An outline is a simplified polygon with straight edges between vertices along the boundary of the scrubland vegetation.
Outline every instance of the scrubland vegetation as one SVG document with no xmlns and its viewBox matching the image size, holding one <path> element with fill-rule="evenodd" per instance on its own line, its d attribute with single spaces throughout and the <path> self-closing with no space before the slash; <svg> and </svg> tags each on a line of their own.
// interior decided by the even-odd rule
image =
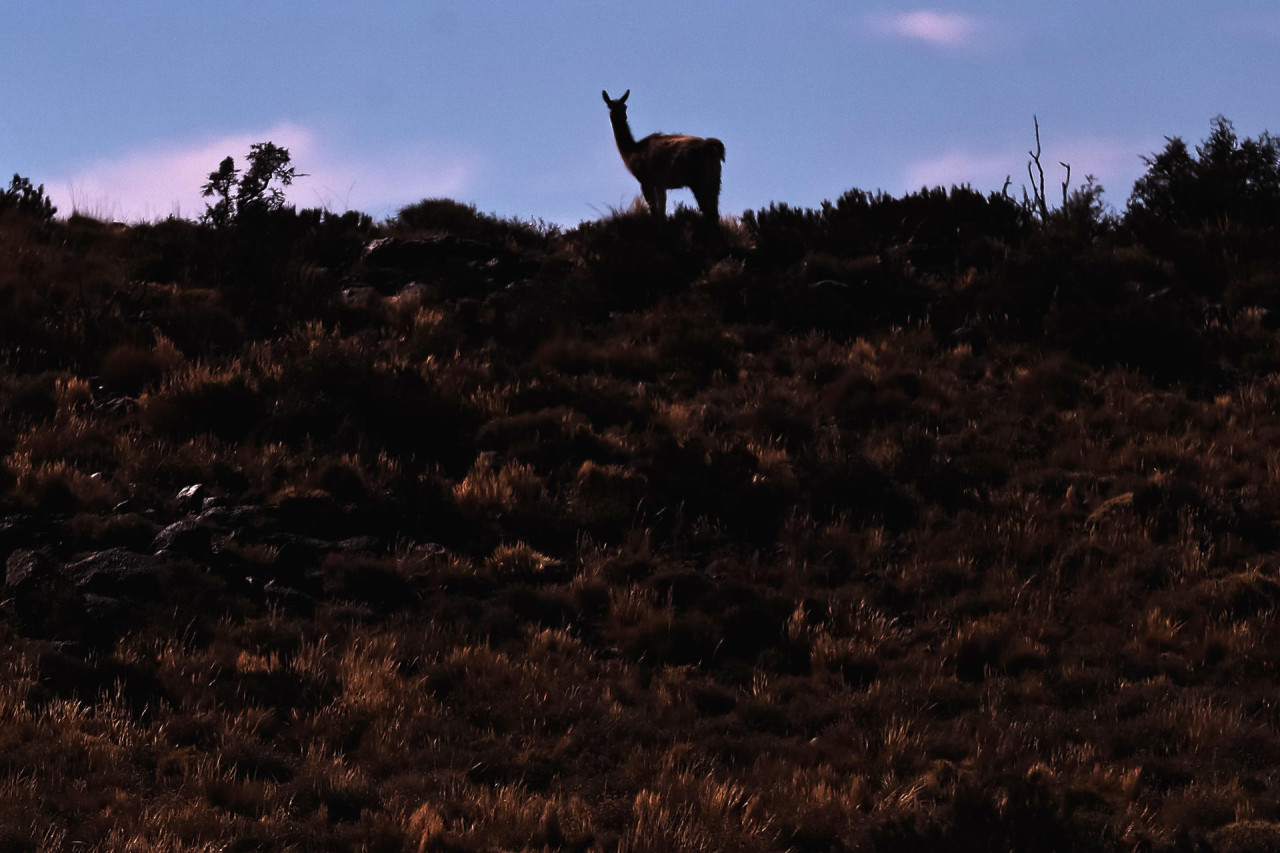
<svg viewBox="0 0 1280 853">
<path fill-rule="evenodd" d="M 1052 211 L 959 187 L 895 198 L 852 191 L 814 211 L 777 205 L 729 220 L 713 239 L 689 210 L 662 224 L 628 211 L 568 230 L 494 218 L 450 201 L 423 201 L 383 224 L 356 213 L 261 209 L 218 225 L 172 220 L 123 228 L 76 216 L 59 221 L 27 183 L 0 195 L 0 553 L 7 562 L 0 625 L 0 850 L 132 851 L 1271 850 L 1280 845 L 1280 574 L 1280 176 L 1274 139 L 1241 140 L 1220 120 L 1197 150 L 1172 140 L 1119 213 L 1088 183 Z"/>
</svg>

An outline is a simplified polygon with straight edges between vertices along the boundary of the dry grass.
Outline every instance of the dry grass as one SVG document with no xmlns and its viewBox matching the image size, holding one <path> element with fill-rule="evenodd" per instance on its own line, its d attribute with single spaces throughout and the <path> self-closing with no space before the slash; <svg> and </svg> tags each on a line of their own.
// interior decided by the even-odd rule
<svg viewBox="0 0 1280 853">
<path fill-rule="evenodd" d="M 411 288 L 354 258 L 328 272 L 300 237 L 276 285 L 331 293 L 311 305 L 282 291 L 252 324 L 231 320 L 225 305 L 248 296 L 220 278 L 225 245 L 198 229 L 77 232 L 60 241 L 9 223 L 0 228 L 4 368 L 0 372 L 0 540 L 12 568 L 0 612 L 0 850 L 664 851 L 669 850 L 1262 850 L 1274 846 L 1280 815 L 1280 720 L 1274 699 L 1280 495 L 1279 341 L 1256 306 L 1204 326 L 1217 366 L 1174 377 L 1023 335 L 1022 301 L 980 313 L 1044 248 L 1002 247 L 1006 265 L 940 264 L 920 246 L 844 249 L 809 218 L 784 210 L 730 224 L 723 244 L 702 245 L 679 213 L 665 232 L 628 211 L 562 236 L 435 200 L 388 230 L 404 237 L 466 236 L 456 251 L 492 250 L 496 261 L 417 268 Z M 182 520 L 187 538 L 144 565 L 149 594 L 91 588 L 67 566 L 110 547 L 151 555 L 160 531 Z M 869 317 L 834 317 L 814 279 L 838 276 Z M 1081 247 L 1089 262 L 1177 271 L 1135 249 Z M 343 303 L 337 272 L 384 286 L 364 308 Z M 940 317 L 965 308 L 985 336 L 958 339 Z M 860 286 L 932 293 L 927 313 Z M 486 279 L 510 266 L 520 281 Z"/>
</svg>

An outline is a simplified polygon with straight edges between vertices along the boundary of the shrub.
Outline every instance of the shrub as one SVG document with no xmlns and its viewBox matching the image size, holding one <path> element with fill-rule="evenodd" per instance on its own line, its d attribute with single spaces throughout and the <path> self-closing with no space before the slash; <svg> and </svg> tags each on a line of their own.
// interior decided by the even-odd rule
<svg viewBox="0 0 1280 853">
<path fill-rule="evenodd" d="M 685 291 L 709 266 L 709 247 L 700 239 L 702 220 L 698 213 L 681 207 L 668 220 L 658 221 L 639 211 L 621 212 L 598 222 L 586 222 L 564 236 L 564 247 L 578 267 L 583 270 L 602 303 L 609 308 L 628 310 L 651 304 L 663 296 Z"/>
<path fill-rule="evenodd" d="M 185 374 L 172 379 L 157 392 L 145 394 L 139 399 L 140 413 L 143 423 L 160 436 L 188 438 L 207 433 L 226 441 L 242 441 L 258 426 L 266 411 L 266 403 L 259 390 L 239 366 L 219 371 L 198 364 Z"/>
<path fill-rule="evenodd" d="M 808 253 L 823 252 L 847 259 L 895 252 L 923 270 L 939 271 L 976 265 L 986 268 L 1000 258 L 1000 246 L 1015 246 L 1029 232 L 1031 221 L 1026 209 L 997 192 L 985 196 L 964 185 L 946 189 L 937 186 L 896 198 L 883 193 L 870 194 L 856 188 L 846 192 L 835 202 L 824 202 L 820 209 L 793 208 L 783 203 L 743 215 L 744 226 L 755 245 L 752 264 L 765 269 L 784 268 L 798 263 Z"/>
<path fill-rule="evenodd" d="M 514 247 L 530 249 L 544 246 L 548 237 L 556 233 L 556 228 L 539 223 L 528 223 L 480 213 L 474 205 L 443 198 L 430 198 L 402 208 L 389 224 L 397 231 L 451 234 L 458 237 L 492 243 L 510 244 Z"/>
<path fill-rule="evenodd" d="M 155 344 L 150 347 L 142 347 L 130 344 L 120 344 L 109 350 L 103 358 L 99 372 L 104 384 L 113 391 L 134 396 L 146 389 L 154 387 L 166 376 L 184 363 L 183 356 L 169 340 L 158 334 Z"/>
<path fill-rule="evenodd" d="M 278 210 L 283 207 L 285 199 L 282 187 L 288 187 L 298 175 L 294 167 L 290 166 L 290 154 L 286 149 L 269 142 L 251 144 L 247 158 L 248 168 L 242 172 L 236 168 L 234 158 L 229 156 L 224 159 L 217 170 L 209 174 L 208 181 L 202 188 L 204 197 L 217 197 L 215 203 L 206 206 L 202 220 L 220 227 L 235 223 L 247 215 Z"/>
<path fill-rule="evenodd" d="M 34 188 L 29 179 L 15 173 L 8 189 L 0 191 L 0 214 L 11 211 L 47 222 L 53 218 L 58 210 L 45 195 L 43 185 Z"/>
<path fill-rule="evenodd" d="M 1239 140 L 1230 121 L 1221 115 L 1212 119 L 1210 136 L 1196 148 L 1196 156 L 1192 157 L 1185 142 L 1178 137 L 1168 138 L 1164 151 L 1143 159 L 1149 169 L 1136 183 L 1128 204 L 1126 220 L 1141 232 L 1157 229 L 1179 228 L 1229 221 L 1249 227 L 1273 226 L 1280 214 L 1280 140 L 1264 131 L 1257 139 Z"/>
</svg>

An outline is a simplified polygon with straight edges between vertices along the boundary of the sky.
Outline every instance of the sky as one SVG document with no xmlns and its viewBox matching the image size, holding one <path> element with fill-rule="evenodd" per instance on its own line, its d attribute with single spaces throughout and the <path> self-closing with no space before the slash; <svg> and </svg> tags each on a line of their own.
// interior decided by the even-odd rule
<svg viewBox="0 0 1280 853">
<path fill-rule="evenodd" d="M 601 89 L 616 97 L 630 88 L 629 117 L 636 138 L 656 131 L 719 137 L 727 147 L 720 211 L 733 215 L 775 202 L 814 207 L 853 188 L 899 195 L 928 186 L 967 184 L 982 191 L 1023 190 L 1038 118 L 1047 188 L 1054 199 L 1069 162 L 1073 186 L 1090 173 L 1106 188 L 1105 201 L 1121 210 L 1148 157 L 1175 135 L 1195 144 L 1207 137 L 1213 116 L 1225 115 L 1242 137 L 1280 129 L 1280 5 L 1273 0 L 1076 0 L 1072 3 L 767 1 L 605 3 L 597 0 L 419 0 L 412 2 L 121 0 L 0 0 L 0 175 L 19 173 L 44 186 L 60 210 L 125 221 L 200 216 L 206 205 L 199 188 L 226 155 L 242 164 L 252 142 L 271 141 L 288 149 L 300 174 L 288 196 L 299 207 L 363 211 L 381 219 L 422 198 L 449 197 L 501 216 L 571 225 L 627 207 L 639 192 L 615 148 Z M 670 194 L 669 206 L 694 202 L 686 189 Z"/>
</svg>

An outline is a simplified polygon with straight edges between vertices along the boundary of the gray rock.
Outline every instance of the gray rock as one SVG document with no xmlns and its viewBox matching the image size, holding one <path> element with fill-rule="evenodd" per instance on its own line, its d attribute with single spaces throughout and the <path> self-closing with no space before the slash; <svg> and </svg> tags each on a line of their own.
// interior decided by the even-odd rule
<svg viewBox="0 0 1280 853">
<path fill-rule="evenodd" d="M 252 505 L 240 506 L 229 506 L 215 505 L 204 509 L 194 520 L 223 529 L 230 529 L 244 527 L 255 527 L 260 525 L 265 517 L 264 512 L 261 507 Z"/>
<path fill-rule="evenodd" d="M 185 487 L 179 490 L 176 496 L 179 506 L 185 511 L 196 511 L 201 509 L 206 493 L 203 484 L 196 483 Z"/>
<path fill-rule="evenodd" d="M 344 539 L 334 543 L 334 548 L 342 551 L 356 553 L 364 553 L 381 552 L 386 550 L 384 542 L 376 537 L 365 535 Z"/>
<path fill-rule="evenodd" d="M 164 528 L 156 537 L 152 544 L 152 552 L 169 551 L 190 556 L 208 555 L 212 546 L 212 538 L 209 530 L 189 519 L 183 519 Z"/>
<path fill-rule="evenodd" d="M 158 594 L 160 590 L 159 561 L 153 556 L 140 554 L 121 548 L 114 548 L 95 553 L 69 566 L 68 570 L 76 580 L 77 587 L 84 593 L 110 597 L 149 598 Z"/>
<path fill-rule="evenodd" d="M 9 555 L 5 569 L 5 585 L 16 590 L 25 590 L 48 582 L 56 575 L 57 565 L 47 556 L 39 552 L 24 549 L 15 551 Z"/>
<path fill-rule="evenodd" d="M 91 593 L 85 593 L 82 598 L 85 616 L 95 623 L 98 629 L 109 628 L 119 630 L 125 627 L 134 611 L 134 606 L 131 602 L 115 597 Z"/>
<path fill-rule="evenodd" d="M 277 553 L 272 567 L 277 577 L 294 577 L 318 566 L 324 554 L 329 549 L 329 543 L 304 537 L 282 534 L 277 537 L 272 537 L 272 543 L 277 547 Z"/>
<path fill-rule="evenodd" d="M 0 520 L 0 553 L 10 552 L 17 548 L 28 548 L 59 536 L 59 524 L 48 517 L 25 515 L 9 515 Z"/>
<path fill-rule="evenodd" d="M 316 603 L 313 597 L 297 589 L 279 583 L 273 579 L 265 584 L 262 591 L 266 601 L 271 605 L 304 617 L 314 615 Z"/>
<path fill-rule="evenodd" d="M 413 271 L 432 270 L 439 265 L 448 262 L 483 262 L 492 259 L 496 248 L 482 242 L 446 234 L 417 240 L 407 240 L 391 237 L 374 240 L 365 249 L 364 260 L 367 265 Z"/>
</svg>

